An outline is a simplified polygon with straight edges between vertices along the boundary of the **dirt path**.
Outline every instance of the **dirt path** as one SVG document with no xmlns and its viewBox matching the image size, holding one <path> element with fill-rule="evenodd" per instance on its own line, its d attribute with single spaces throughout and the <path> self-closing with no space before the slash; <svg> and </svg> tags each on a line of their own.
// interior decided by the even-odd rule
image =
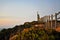
<svg viewBox="0 0 60 40">
<path fill-rule="evenodd" d="M 18 35 L 15 35 L 8 40 L 15 40 Z"/>
</svg>

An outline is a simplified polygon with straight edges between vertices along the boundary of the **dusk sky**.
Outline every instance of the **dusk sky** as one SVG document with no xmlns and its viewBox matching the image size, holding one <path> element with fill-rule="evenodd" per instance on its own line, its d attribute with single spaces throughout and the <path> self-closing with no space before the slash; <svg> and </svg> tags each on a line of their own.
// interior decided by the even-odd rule
<svg viewBox="0 0 60 40">
<path fill-rule="evenodd" d="M 50 15 L 60 11 L 60 0 L 0 0 L 0 28 L 5 28 L 14 27 L 15 25 L 19 25 L 24 23 L 25 22 L 29 22 L 37 20 L 37 10 L 38 12 L 39 13 L 41 17 L 46 15 Z"/>
</svg>

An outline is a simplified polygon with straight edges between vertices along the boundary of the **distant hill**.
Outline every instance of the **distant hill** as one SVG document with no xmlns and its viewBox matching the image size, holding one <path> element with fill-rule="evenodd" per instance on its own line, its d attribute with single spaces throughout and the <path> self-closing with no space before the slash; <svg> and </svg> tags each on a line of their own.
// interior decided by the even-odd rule
<svg viewBox="0 0 60 40">
<path fill-rule="evenodd" d="M 0 31 L 3 29 L 5 28 L 0 28 Z"/>
</svg>

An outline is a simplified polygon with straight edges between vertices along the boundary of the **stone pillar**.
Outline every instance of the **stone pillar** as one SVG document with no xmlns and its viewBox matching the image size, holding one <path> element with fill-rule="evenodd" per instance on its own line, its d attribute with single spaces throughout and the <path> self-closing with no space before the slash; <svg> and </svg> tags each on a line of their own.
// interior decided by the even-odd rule
<svg viewBox="0 0 60 40">
<path fill-rule="evenodd" d="M 51 28 L 50 25 L 50 14 L 48 17 L 48 27 Z"/>
<path fill-rule="evenodd" d="M 53 28 L 53 15 L 51 15 L 51 28 Z"/>
<path fill-rule="evenodd" d="M 57 23 L 58 19 L 57 21 L 58 18 L 57 17 L 60 13 L 60 12 L 56 13 L 55 14 L 55 28 L 57 27 Z"/>
<path fill-rule="evenodd" d="M 56 26 L 57 22 L 57 13 L 55 13 L 55 29 L 57 25 Z"/>
</svg>

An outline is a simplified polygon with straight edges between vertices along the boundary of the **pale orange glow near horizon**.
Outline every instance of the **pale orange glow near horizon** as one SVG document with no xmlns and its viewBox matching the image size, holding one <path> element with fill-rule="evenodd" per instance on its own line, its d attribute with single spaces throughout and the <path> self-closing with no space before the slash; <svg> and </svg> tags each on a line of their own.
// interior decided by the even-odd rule
<svg viewBox="0 0 60 40">
<path fill-rule="evenodd" d="M 13 24 L 18 22 L 16 21 L 20 21 L 19 20 L 7 19 L 0 19 L 0 24 Z"/>
<path fill-rule="evenodd" d="M 0 21 L 0 26 L 7 26 L 14 25 L 18 25 L 22 23 L 21 20 L 22 19 L 18 19 L 6 18 L 1 18 Z"/>
</svg>

